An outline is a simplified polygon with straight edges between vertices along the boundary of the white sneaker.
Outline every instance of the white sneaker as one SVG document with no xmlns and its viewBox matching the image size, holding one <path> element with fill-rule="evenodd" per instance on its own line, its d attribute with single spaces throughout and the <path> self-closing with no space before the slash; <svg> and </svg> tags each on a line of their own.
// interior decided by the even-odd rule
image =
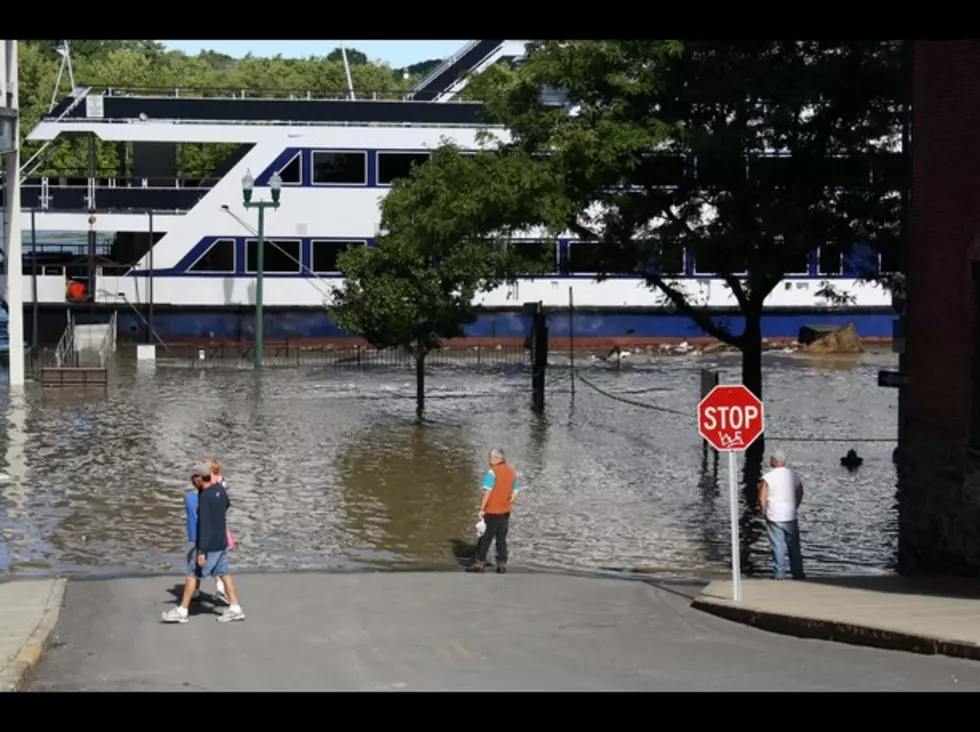
<svg viewBox="0 0 980 732">
<path fill-rule="evenodd" d="M 229 609 L 224 613 L 216 618 L 218 622 L 226 622 L 241 621 L 245 619 L 245 615 L 240 607 L 229 607 Z"/>
<path fill-rule="evenodd" d="M 162 622 L 167 623 L 188 623 L 188 611 L 176 605 L 175 607 L 162 613 Z"/>
</svg>

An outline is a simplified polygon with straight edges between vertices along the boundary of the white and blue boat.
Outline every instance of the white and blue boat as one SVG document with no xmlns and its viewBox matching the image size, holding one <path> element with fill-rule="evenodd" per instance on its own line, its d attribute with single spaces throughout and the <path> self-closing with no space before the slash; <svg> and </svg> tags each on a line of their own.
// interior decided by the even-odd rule
<svg viewBox="0 0 980 732">
<path fill-rule="evenodd" d="M 22 163 L 22 215 L 26 336 L 29 341 L 35 297 L 42 342 L 56 342 L 65 326 L 66 310 L 74 311 L 77 322 L 106 321 L 117 311 L 120 338 L 145 339 L 150 309 L 156 336 L 164 342 L 252 338 L 256 283 L 256 213 L 242 208 L 242 179 L 251 173 L 257 198 L 268 198 L 269 179 L 277 173 L 282 181 L 282 206 L 266 215 L 264 299 L 266 340 L 319 341 L 350 337 L 335 326 L 326 307 L 338 278 L 337 255 L 348 246 L 372 246 L 380 219 L 379 204 L 391 184 L 448 138 L 467 150 L 477 148 L 477 133 L 486 128 L 481 104 L 458 99 L 467 73 L 522 58 L 526 41 L 475 40 L 430 73 L 409 94 L 322 99 L 306 93 L 131 89 L 76 86 L 30 133 L 29 140 L 49 142 L 68 135 L 119 146 L 121 163 L 118 170 L 65 171 L 56 175 L 39 176 L 44 152 Z M 568 237 L 548 246 L 529 238 L 518 245 L 548 247 L 554 270 L 479 296 L 480 316 L 465 332 L 476 338 L 524 338 L 531 318 L 522 312 L 523 303 L 540 301 L 550 314 L 550 337 L 567 337 L 569 288 L 573 291 L 575 339 L 690 340 L 705 336 L 687 317 L 670 311 L 640 277 L 619 276 L 596 282 L 591 254 L 595 245 Z M 803 325 L 854 325 L 862 338 L 890 338 L 895 317 L 887 290 L 859 281 L 858 273 L 869 265 L 888 271 L 896 264 L 866 248 L 845 254 L 827 246 L 805 258 L 768 297 L 762 324 L 764 338 L 796 338 Z M 660 266 L 707 308 L 741 328 L 735 298 L 707 262 L 686 254 Z M 191 146 L 223 144 L 228 153 L 215 171 L 188 171 L 185 163 Z M 834 304 L 819 295 L 827 281 L 850 298 L 847 305 Z M 69 277 L 87 285 L 87 302 L 68 300 Z"/>
</svg>

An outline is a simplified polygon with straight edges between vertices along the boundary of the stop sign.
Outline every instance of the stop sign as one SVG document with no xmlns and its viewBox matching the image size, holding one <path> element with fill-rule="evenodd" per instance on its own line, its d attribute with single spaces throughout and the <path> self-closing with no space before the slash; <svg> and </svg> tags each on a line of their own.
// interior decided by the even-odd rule
<svg viewBox="0 0 980 732">
<path fill-rule="evenodd" d="M 709 442 L 716 450 L 745 451 L 764 431 L 764 412 L 763 403 L 748 389 L 741 385 L 720 385 L 713 388 L 698 405 L 698 428 L 700 436 Z"/>
</svg>

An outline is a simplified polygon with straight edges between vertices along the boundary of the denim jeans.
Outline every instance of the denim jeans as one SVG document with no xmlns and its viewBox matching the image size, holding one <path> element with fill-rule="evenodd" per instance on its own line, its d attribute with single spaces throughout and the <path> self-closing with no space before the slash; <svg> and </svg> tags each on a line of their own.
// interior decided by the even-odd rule
<svg viewBox="0 0 980 732">
<path fill-rule="evenodd" d="M 802 556 L 798 523 L 796 520 L 783 522 L 766 521 L 771 544 L 773 563 L 773 578 L 778 579 L 784 579 L 791 576 L 795 579 L 804 579 Z"/>
</svg>

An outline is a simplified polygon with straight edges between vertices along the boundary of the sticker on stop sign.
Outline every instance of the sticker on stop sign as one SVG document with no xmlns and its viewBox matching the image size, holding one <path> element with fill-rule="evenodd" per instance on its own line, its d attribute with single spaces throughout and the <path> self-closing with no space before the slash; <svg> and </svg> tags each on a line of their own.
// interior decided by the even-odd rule
<svg viewBox="0 0 980 732">
<path fill-rule="evenodd" d="M 745 451 L 764 431 L 764 404 L 748 389 L 741 385 L 720 385 L 713 388 L 698 405 L 698 427 L 700 436 L 718 450 Z"/>
</svg>

